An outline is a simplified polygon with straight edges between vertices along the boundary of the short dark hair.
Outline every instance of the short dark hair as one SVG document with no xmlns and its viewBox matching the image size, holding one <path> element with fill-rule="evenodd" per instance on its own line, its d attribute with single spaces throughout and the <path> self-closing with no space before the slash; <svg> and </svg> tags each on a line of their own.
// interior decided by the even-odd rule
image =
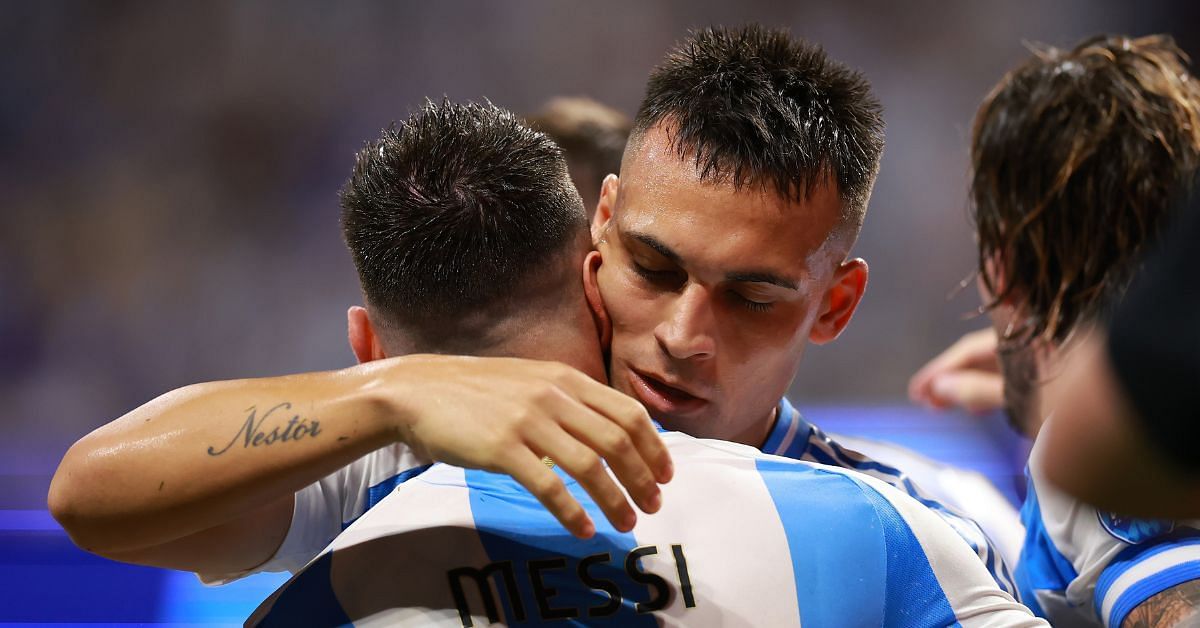
<svg viewBox="0 0 1200 628">
<path fill-rule="evenodd" d="M 353 256 L 367 303 L 400 325 L 435 329 L 511 299 L 532 277 L 575 243 L 587 227 L 581 200 L 570 181 L 561 150 L 547 136 L 524 126 L 514 114 L 491 104 L 427 103 L 403 122 L 390 127 L 358 153 L 353 173 L 341 192 L 343 234 Z"/>
<path fill-rule="evenodd" d="M 1170 37 L 1158 35 L 1133 39 L 1119 35 L 1089 38 L 1070 50 L 1036 48 L 1032 57 L 1005 76 L 984 101 L 976 117 L 973 134 L 972 212 L 978 235 L 980 274 L 992 298 L 984 308 L 1010 302 L 1017 313 L 1012 327 L 1003 334 L 1005 341 L 1019 347 L 1039 338 L 1060 344 L 1080 322 L 1100 315 L 1121 295 L 1136 271 L 1141 252 L 1153 241 L 1178 198 L 1185 194 L 1200 163 L 1200 85 L 1187 72 L 1187 58 Z"/>
<path fill-rule="evenodd" d="M 785 31 L 750 25 L 732 29 L 717 27 L 694 31 L 651 73 L 645 97 L 634 120 L 633 143 L 655 125 L 665 124 L 681 158 L 692 156 L 702 179 L 728 182 L 738 187 L 748 184 L 763 185 L 785 199 L 801 200 L 826 181 L 835 180 L 846 211 L 857 234 L 877 171 L 884 143 L 882 108 L 863 75 L 829 58 L 821 47 L 792 37 Z"/>
</svg>

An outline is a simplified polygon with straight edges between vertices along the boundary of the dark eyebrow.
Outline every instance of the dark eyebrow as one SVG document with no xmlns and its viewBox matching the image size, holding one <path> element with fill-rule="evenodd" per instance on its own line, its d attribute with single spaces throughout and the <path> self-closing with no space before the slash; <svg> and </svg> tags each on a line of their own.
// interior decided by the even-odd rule
<svg viewBox="0 0 1200 628">
<path fill-rule="evenodd" d="M 650 235 L 637 232 L 626 232 L 630 237 L 653 249 L 661 255 L 676 264 L 681 264 L 681 259 L 679 255 L 662 242 Z"/>
<path fill-rule="evenodd" d="M 769 272 L 744 271 L 742 272 L 731 272 L 726 275 L 726 280 L 736 282 L 767 283 L 791 290 L 799 290 L 797 282 Z M 626 235 L 651 248 L 661 255 L 677 265 L 683 265 L 680 256 L 668 246 L 652 236 L 647 234 L 636 232 L 627 232 Z"/>
<path fill-rule="evenodd" d="M 757 272 L 736 272 L 725 275 L 728 281 L 739 282 L 744 282 L 767 283 L 792 290 L 799 290 L 798 283 L 771 273 Z"/>
</svg>

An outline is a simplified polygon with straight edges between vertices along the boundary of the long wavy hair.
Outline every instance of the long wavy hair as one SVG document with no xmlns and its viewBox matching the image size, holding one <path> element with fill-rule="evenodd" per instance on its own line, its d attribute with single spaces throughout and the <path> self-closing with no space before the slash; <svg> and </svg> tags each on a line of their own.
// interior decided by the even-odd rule
<svg viewBox="0 0 1200 628">
<path fill-rule="evenodd" d="M 1146 37 L 1098 36 L 1084 41 L 1069 51 L 1035 47 L 1033 56 L 1004 77 L 982 103 L 974 123 L 972 149 L 972 216 L 977 229 L 980 274 L 991 300 L 983 305 L 986 310 L 1003 303 L 1014 306 L 1016 316 L 1002 338 L 1009 348 L 1025 346 L 1037 339 L 1062 344 L 1079 322 L 1101 315 L 1123 292 L 1138 267 L 1141 254 L 1163 228 L 1175 202 L 1188 191 L 1200 161 L 1200 86 L 1187 69 L 1188 59 L 1169 36 L 1155 35 Z"/>
</svg>

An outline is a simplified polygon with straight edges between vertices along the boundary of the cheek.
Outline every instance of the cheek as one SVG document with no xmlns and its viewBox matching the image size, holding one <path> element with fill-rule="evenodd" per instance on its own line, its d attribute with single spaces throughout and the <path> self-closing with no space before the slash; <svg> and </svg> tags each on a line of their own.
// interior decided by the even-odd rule
<svg viewBox="0 0 1200 628">
<path fill-rule="evenodd" d="M 597 283 L 613 326 L 614 342 L 620 333 L 638 333 L 654 326 L 654 297 L 640 285 L 636 276 L 630 277 L 632 273 L 626 272 L 612 264 L 606 264 L 599 269 Z"/>
<path fill-rule="evenodd" d="M 758 364 L 787 362 L 778 356 L 795 352 L 803 347 L 812 324 L 813 313 L 811 308 L 802 303 L 785 302 L 778 303 L 772 311 L 764 313 L 748 312 L 741 305 L 727 305 L 720 310 L 718 316 L 722 332 L 721 337 L 727 348 L 730 360 L 738 364 L 748 363 L 751 368 Z"/>
<path fill-rule="evenodd" d="M 803 311 L 791 312 L 779 312 L 780 316 L 767 320 L 763 319 L 750 323 L 742 321 L 722 335 L 723 344 L 718 351 L 718 357 L 724 363 L 725 372 L 738 380 L 738 389 L 755 396 L 763 391 L 777 392 L 788 386 L 803 357 L 809 326 Z"/>
<path fill-rule="evenodd" d="M 785 394 L 792 381 L 802 356 L 802 347 L 795 350 L 777 353 L 762 351 L 746 353 L 751 359 L 738 364 L 735 368 L 725 371 L 737 382 L 727 390 L 735 390 L 738 404 L 753 407 L 758 404 L 777 401 L 779 397 Z"/>
</svg>

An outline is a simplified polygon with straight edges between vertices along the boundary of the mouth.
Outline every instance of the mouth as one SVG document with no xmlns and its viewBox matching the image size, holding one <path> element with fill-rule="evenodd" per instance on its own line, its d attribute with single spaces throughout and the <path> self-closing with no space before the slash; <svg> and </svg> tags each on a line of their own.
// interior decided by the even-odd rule
<svg viewBox="0 0 1200 628">
<path fill-rule="evenodd" d="M 629 379 L 633 390 L 641 402 L 646 405 L 652 416 L 661 415 L 672 417 L 694 413 L 708 404 L 708 400 L 677 386 L 669 384 L 661 379 L 630 368 L 629 373 Z"/>
</svg>

